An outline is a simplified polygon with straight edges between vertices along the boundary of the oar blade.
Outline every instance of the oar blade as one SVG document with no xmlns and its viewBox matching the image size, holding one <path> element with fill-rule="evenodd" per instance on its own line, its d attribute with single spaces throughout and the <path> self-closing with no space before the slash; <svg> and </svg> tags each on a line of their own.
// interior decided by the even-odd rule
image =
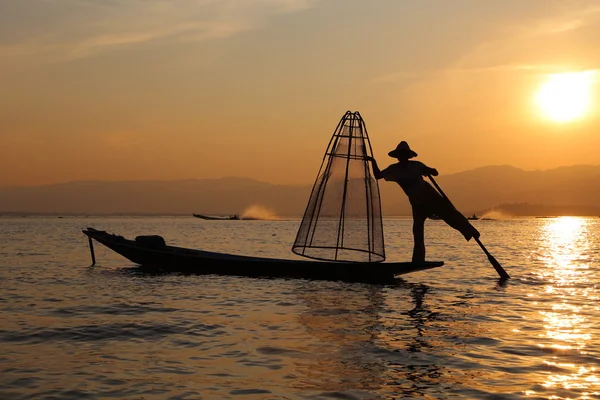
<svg viewBox="0 0 600 400">
<path fill-rule="evenodd" d="M 511 278 L 501 265 L 495 258 L 485 247 L 479 238 L 475 237 L 474 239 L 484 252 L 486 255 L 488 259 L 499 275 L 502 280 L 506 279 Z"/>
<path fill-rule="evenodd" d="M 500 264 L 492 255 L 488 253 L 488 259 L 495 269 L 496 271 L 499 275 L 501 279 L 509 279 L 510 277 L 509 275 Z"/>
</svg>

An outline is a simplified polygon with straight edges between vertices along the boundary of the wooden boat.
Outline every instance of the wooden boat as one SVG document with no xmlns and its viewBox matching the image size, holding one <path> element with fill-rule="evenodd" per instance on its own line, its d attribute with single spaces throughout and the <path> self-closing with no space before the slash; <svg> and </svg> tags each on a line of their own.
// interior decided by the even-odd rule
<svg viewBox="0 0 600 400">
<path fill-rule="evenodd" d="M 155 271 L 244 276 L 253 277 L 274 277 L 353 281 L 358 282 L 383 283 L 392 281 L 395 276 L 442 266 L 443 261 L 430 261 L 422 263 L 400 262 L 332 262 L 312 260 L 299 260 L 264 258 L 221 253 L 190 249 L 167 245 L 161 236 L 139 236 L 134 240 L 88 227 L 82 232 L 88 236 L 93 264 L 95 264 L 95 257 L 93 247 L 93 239 L 143 268 Z"/>
<path fill-rule="evenodd" d="M 194 217 L 203 219 L 208 220 L 238 220 L 242 219 L 237 215 L 234 215 L 227 217 L 210 216 L 199 214 L 193 214 Z"/>
</svg>

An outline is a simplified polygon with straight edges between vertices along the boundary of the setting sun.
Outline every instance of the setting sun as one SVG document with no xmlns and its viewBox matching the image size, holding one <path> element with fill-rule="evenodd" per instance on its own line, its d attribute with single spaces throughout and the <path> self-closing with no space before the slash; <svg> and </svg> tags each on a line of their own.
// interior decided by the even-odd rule
<svg viewBox="0 0 600 400">
<path fill-rule="evenodd" d="M 591 88 L 595 80 L 595 72 L 591 71 L 584 71 L 556 74 L 550 75 L 547 80 L 538 91 L 535 99 L 538 106 L 545 116 L 556 122 L 567 122 L 582 118 L 590 110 Z"/>
</svg>

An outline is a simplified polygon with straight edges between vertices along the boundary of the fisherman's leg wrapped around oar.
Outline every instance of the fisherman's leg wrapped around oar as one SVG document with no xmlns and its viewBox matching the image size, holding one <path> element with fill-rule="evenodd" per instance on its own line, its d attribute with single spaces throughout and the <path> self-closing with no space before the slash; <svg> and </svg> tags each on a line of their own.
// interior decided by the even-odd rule
<svg viewBox="0 0 600 400">
<path fill-rule="evenodd" d="M 480 234 L 470 223 L 465 216 L 461 213 L 450 203 L 445 199 L 430 185 L 424 181 L 418 192 L 411 196 L 410 200 L 413 207 L 413 217 L 415 217 L 415 209 L 418 210 L 416 215 L 429 217 L 436 215 L 446 222 L 448 225 L 457 230 L 468 240 L 474 237 L 479 238 Z"/>
</svg>

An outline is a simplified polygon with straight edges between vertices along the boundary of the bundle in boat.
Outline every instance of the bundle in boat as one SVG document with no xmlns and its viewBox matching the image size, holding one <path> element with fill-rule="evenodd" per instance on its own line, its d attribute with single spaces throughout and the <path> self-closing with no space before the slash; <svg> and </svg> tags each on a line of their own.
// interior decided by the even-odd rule
<svg viewBox="0 0 600 400">
<path fill-rule="evenodd" d="M 359 113 L 347 111 L 340 121 L 328 145 L 295 240 L 291 250 L 295 253 L 310 258 L 331 261 L 377 262 L 385 260 L 385 256 L 379 187 L 373 176 L 370 163 L 366 157 L 372 157 L 372 151 L 365 123 Z"/>
</svg>

